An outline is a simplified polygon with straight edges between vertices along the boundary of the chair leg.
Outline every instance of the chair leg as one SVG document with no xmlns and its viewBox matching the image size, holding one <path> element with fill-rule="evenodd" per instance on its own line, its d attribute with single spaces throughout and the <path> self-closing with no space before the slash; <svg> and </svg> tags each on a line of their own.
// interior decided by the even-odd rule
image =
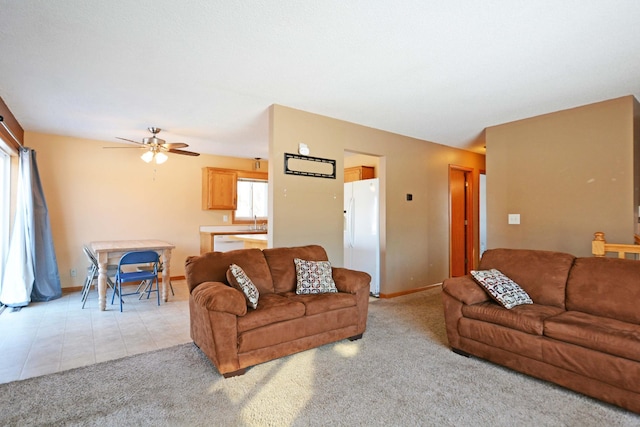
<svg viewBox="0 0 640 427">
<path fill-rule="evenodd" d="M 82 293 L 82 309 L 84 309 L 86 302 L 87 298 L 88 300 L 88 295 L 90 291 L 91 286 L 93 282 L 93 279 L 87 279 L 89 280 L 87 284 L 85 284 L 85 288 L 83 288 Z"/>
<path fill-rule="evenodd" d="M 113 290 L 112 294 L 112 298 L 111 305 L 113 305 L 115 296 L 117 292 L 117 283 L 119 282 L 116 282 L 116 285 Z"/>
<path fill-rule="evenodd" d="M 122 282 L 119 282 L 118 285 L 119 294 L 120 308 L 120 312 L 123 312 L 123 304 L 122 291 L 122 287 L 121 289 Z"/>
<path fill-rule="evenodd" d="M 136 292 L 140 294 L 139 297 L 139 301 L 143 297 L 149 286 L 149 281 L 147 280 L 142 280 L 136 289 Z M 140 292 L 140 290 L 143 286 L 144 284 L 144 289 L 143 287 L 142 292 Z"/>
<path fill-rule="evenodd" d="M 117 290 L 115 285 L 107 275 L 107 284 L 109 288 L 110 288 L 116 292 Z"/>
<path fill-rule="evenodd" d="M 116 282 L 113 288 L 111 305 L 113 305 L 114 301 L 116 295 L 118 295 L 119 300 L 120 310 L 122 313 L 122 307 L 123 301 L 122 297 L 121 282 L 117 281 Z"/>
<path fill-rule="evenodd" d="M 151 292 L 153 292 L 153 278 L 152 280 L 148 280 L 148 284 L 146 288 L 145 289 L 147 293 L 147 299 L 151 298 L 150 297 Z"/>
<path fill-rule="evenodd" d="M 146 285 L 140 294 L 139 299 L 143 299 L 142 298 L 146 292 L 147 299 L 151 298 L 150 297 L 150 293 L 153 292 L 158 292 L 159 294 L 159 284 L 156 284 L 156 290 L 153 290 L 153 280 L 144 280 L 138 287 L 139 290 L 142 285 L 143 284 L 147 284 Z M 175 295 L 172 285 L 170 283 L 172 295 Z"/>
<path fill-rule="evenodd" d="M 155 279 L 156 285 L 157 301 L 157 305 L 160 306 L 160 299 L 159 286 L 159 282 L 157 276 Z"/>
<path fill-rule="evenodd" d="M 95 266 L 92 265 L 90 268 L 86 278 L 82 289 L 81 296 L 82 304 L 83 302 L 82 308 L 84 308 L 85 303 L 89 293 L 94 280 L 96 271 Z"/>
</svg>

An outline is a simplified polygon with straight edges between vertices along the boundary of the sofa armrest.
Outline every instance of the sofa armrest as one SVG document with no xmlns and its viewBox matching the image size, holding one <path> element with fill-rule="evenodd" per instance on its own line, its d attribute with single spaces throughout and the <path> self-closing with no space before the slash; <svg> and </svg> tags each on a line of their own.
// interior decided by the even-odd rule
<svg viewBox="0 0 640 427">
<path fill-rule="evenodd" d="M 478 284 L 473 279 L 470 275 L 446 279 L 443 283 L 442 287 L 443 291 L 464 304 L 469 305 L 487 301 L 491 299 L 485 290 Z"/>
<path fill-rule="evenodd" d="M 341 292 L 355 294 L 360 289 L 370 287 L 371 277 L 368 273 L 344 268 L 334 267 L 332 269 L 332 275 L 337 288 Z"/>
<path fill-rule="evenodd" d="M 191 293 L 195 303 L 200 305 L 211 311 L 225 312 L 239 316 L 244 316 L 247 311 L 247 305 L 245 297 L 242 292 L 223 283 L 219 282 L 204 282 L 196 287 Z"/>
</svg>

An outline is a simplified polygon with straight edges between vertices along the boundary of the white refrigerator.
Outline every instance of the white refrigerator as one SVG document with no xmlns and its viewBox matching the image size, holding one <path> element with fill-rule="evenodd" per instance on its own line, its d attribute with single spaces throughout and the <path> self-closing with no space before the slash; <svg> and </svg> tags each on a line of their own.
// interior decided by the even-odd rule
<svg viewBox="0 0 640 427">
<path fill-rule="evenodd" d="M 349 182 L 344 184 L 344 266 L 347 268 L 366 272 L 371 275 L 370 293 L 375 296 L 379 296 L 380 289 L 379 272 L 380 268 L 379 209 L 379 178 Z"/>
</svg>

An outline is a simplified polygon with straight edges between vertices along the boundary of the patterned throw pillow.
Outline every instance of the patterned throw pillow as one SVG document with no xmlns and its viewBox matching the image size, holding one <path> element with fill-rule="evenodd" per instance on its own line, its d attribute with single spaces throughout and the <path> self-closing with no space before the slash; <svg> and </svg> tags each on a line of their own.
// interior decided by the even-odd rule
<svg viewBox="0 0 640 427">
<path fill-rule="evenodd" d="M 471 274 L 474 278 L 487 292 L 491 297 L 507 309 L 510 309 L 518 305 L 525 304 L 534 304 L 530 297 L 518 284 L 496 269 L 478 271 L 472 270 Z"/>
<path fill-rule="evenodd" d="M 332 270 L 330 262 L 326 261 L 310 261 L 302 260 L 298 258 L 294 258 L 296 270 L 297 283 L 296 294 L 309 294 L 332 293 L 338 292 L 334 281 L 332 277 Z"/>
<path fill-rule="evenodd" d="M 227 279 L 233 287 L 243 292 L 247 301 L 247 305 L 255 309 L 257 308 L 259 296 L 259 291 L 246 274 L 242 268 L 235 264 L 231 264 L 226 274 Z"/>
</svg>

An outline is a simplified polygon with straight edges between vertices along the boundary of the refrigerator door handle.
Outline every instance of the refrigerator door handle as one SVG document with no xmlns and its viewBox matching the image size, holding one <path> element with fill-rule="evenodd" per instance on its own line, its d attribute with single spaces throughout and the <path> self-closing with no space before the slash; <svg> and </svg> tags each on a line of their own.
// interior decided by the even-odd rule
<svg viewBox="0 0 640 427">
<path fill-rule="evenodd" d="M 350 199 L 349 208 L 349 218 L 350 222 L 349 227 L 349 233 L 350 247 L 353 248 L 355 244 L 355 200 L 352 196 Z"/>
</svg>

